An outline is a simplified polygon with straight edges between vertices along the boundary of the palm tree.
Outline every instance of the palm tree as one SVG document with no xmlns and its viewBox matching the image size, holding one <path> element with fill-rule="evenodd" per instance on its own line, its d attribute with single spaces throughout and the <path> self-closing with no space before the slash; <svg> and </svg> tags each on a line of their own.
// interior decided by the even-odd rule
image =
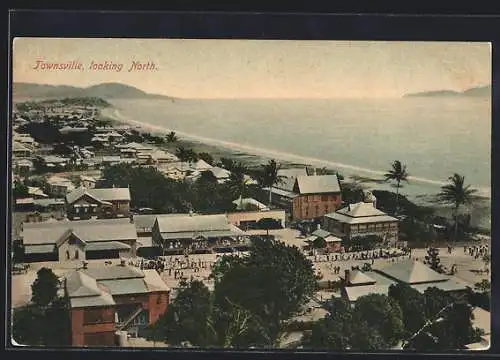
<svg viewBox="0 0 500 360">
<path fill-rule="evenodd" d="M 229 179 L 228 184 L 228 188 L 231 193 L 231 195 L 240 197 L 240 210 L 244 209 L 242 208 L 242 202 L 245 190 L 245 187 L 247 183 L 247 178 L 246 180 L 245 175 L 246 167 L 240 163 L 233 164 L 231 173 Z"/>
<path fill-rule="evenodd" d="M 186 162 L 190 160 L 191 156 L 191 155 L 188 149 L 185 149 L 185 148 L 181 146 L 182 147 L 178 147 L 175 153 L 175 154 L 179 159 L 182 162 Z"/>
<path fill-rule="evenodd" d="M 178 139 L 175 132 L 173 131 L 172 131 L 167 134 L 166 139 L 168 143 L 173 143 L 177 141 Z"/>
<path fill-rule="evenodd" d="M 384 176 L 386 181 L 396 181 L 396 186 L 397 190 L 396 195 L 396 202 L 395 215 L 398 211 L 399 201 L 399 189 L 403 180 L 408 183 L 408 179 L 409 174 L 408 174 L 406 165 L 403 165 L 400 160 L 396 160 L 392 163 L 392 167 Z"/>
<path fill-rule="evenodd" d="M 470 188 L 470 185 L 464 185 L 465 177 L 456 173 L 448 179 L 450 183 L 441 187 L 441 192 L 437 196 L 441 202 L 453 205 L 455 222 L 455 241 L 457 241 L 458 235 L 458 221 L 459 209 L 461 205 L 471 204 L 473 198 L 472 196 L 477 190 Z"/>
<path fill-rule="evenodd" d="M 271 201 L 272 187 L 277 184 L 278 184 L 282 181 L 282 177 L 278 175 L 279 170 L 279 166 L 274 159 L 268 162 L 267 164 L 263 165 L 263 169 L 260 180 L 262 186 L 269 188 L 269 201 L 268 206 L 271 207 Z"/>
</svg>

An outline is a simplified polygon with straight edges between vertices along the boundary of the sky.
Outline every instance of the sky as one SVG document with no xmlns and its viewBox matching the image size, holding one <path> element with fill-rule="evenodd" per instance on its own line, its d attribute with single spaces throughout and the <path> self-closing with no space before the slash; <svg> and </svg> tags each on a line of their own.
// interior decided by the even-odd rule
<svg viewBox="0 0 500 360">
<path fill-rule="evenodd" d="M 70 85 L 82 87 L 109 82 L 116 82 L 134 86 L 146 92 L 184 98 L 376 98 L 399 97 L 406 93 L 447 89 L 459 91 L 491 83 L 491 47 L 489 43 L 442 42 L 298 41 L 162 39 L 100 39 L 16 38 L 13 47 L 13 82 L 22 82 L 57 85 Z M 81 63 L 82 68 L 66 70 L 42 69 L 42 64 L 71 63 Z M 121 71 L 92 68 L 92 64 L 121 64 Z M 129 71 L 133 62 L 155 65 L 144 66 L 141 71 L 138 66 Z"/>
</svg>

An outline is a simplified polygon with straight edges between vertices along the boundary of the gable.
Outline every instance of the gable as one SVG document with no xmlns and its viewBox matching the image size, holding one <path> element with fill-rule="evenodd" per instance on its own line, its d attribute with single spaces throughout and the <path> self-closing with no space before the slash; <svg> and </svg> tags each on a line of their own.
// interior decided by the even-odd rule
<svg viewBox="0 0 500 360">
<path fill-rule="evenodd" d="M 96 199 L 92 197 L 85 193 L 85 194 L 82 195 L 77 201 L 73 202 L 73 205 L 81 205 L 94 204 L 98 205 L 100 202 Z"/>
</svg>

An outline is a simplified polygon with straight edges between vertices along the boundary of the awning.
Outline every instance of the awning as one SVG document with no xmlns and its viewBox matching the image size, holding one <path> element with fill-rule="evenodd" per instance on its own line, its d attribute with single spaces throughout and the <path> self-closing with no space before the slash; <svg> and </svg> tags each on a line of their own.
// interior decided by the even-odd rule
<svg viewBox="0 0 500 360">
<path fill-rule="evenodd" d="M 132 247 L 124 243 L 116 241 L 111 241 L 109 242 L 95 242 L 87 243 L 86 250 L 87 251 L 93 251 L 112 250 L 130 250 L 131 248 Z"/>
</svg>

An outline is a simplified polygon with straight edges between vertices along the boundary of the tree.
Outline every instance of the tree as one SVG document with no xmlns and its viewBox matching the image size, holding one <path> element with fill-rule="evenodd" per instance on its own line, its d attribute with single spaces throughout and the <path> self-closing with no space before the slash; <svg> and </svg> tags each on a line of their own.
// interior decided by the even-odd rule
<svg viewBox="0 0 500 360">
<path fill-rule="evenodd" d="M 20 181 L 19 180 L 15 180 L 14 183 L 13 195 L 15 199 L 22 198 L 29 196 L 29 190 L 27 186 Z"/>
<path fill-rule="evenodd" d="M 177 141 L 178 141 L 178 139 L 175 132 L 173 131 L 171 131 L 167 134 L 166 139 L 168 143 L 173 143 Z"/>
<path fill-rule="evenodd" d="M 439 249 L 437 248 L 432 247 L 427 250 L 427 254 L 425 257 L 425 263 L 433 270 L 439 273 L 444 273 L 443 265 L 441 263 L 439 255 Z"/>
<path fill-rule="evenodd" d="M 261 185 L 269 188 L 269 201 L 268 205 L 271 206 L 272 192 L 272 187 L 275 185 L 280 183 L 282 178 L 278 174 L 279 170 L 279 166 L 275 160 L 271 160 L 266 164 L 262 166 L 262 171 L 261 175 L 260 180 Z"/>
<path fill-rule="evenodd" d="M 392 163 L 392 167 L 384 176 L 386 181 L 396 181 L 396 203 L 395 214 L 397 214 L 399 209 L 398 205 L 399 201 L 399 191 L 402 181 L 408 182 L 408 178 L 409 174 L 408 174 L 406 165 L 403 165 L 400 160 L 396 160 Z"/>
<path fill-rule="evenodd" d="M 295 247 L 290 247 L 281 242 L 257 240 L 252 245 L 250 253 L 247 257 L 227 263 L 222 272 L 218 274 L 215 284 L 214 300 L 219 309 L 230 309 L 235 306 L 249 312 L 251 319 L 248 330 L 244 339 L 240 339 L 238 346 L 253 346 L 276 347 L 285 329 L 285 321 L 300 312 L 303 305 L 312 295 L 317 287 L 311 262 Z"/>
<path fill-rule="evenodd" d="M 31 287 L 32 291 L 32 302 L 37 306 L 43 309 L 47 307 L 51 304 L 57 299 L 58 295 L 58 291 L 60 284 L 58 277 L 53 273 L 51 269 L 45 268 L 41 268 L 37 273 L 37 278 Z"/>
<path fill-rule="evenodd" d="M 14 340 L 21 345 L 30 345 L 34 346 L 39 345 L 44 345 L 43 333 L 40 329 L 40 326 L 43 322 L 43 312 L 37 307 L 31 304 L 24 307 L 14 309 L 13 313 L 12 334 Z"/>
<path fill-rule="evenodd" d="M 246 185 L 248 180 L 245 177 L 245 167 L 241 163 L 233 164 L 232 169 L 227 186 L 232 196 L 235 198 L 240 197 L 240 206 L 239 206 L 242 211 L 243 207 L 242 203 Z"/>
<path fill-rule="evenodd" d="M 445 185 L 441 187 L 441 192 L 437 196 L 441 202 L 453 205 L 455 223 L 454 238 L 456 242 L 458 239 L 458 232 L 459 210 L 460 206 L 464 205 L 469 204 L 473 201 L 473 194 L 478 191 L 470 188 L 470 185 L 465 185 L 465 177 L 455 173 L 454 175 L 448 178 L 449 184 Z"/>
<path fill-rule="evenodd" d="M 212 155 L 210 153 L 206 152 L 200 152 L 202 153 L 198 153 L 198 158 L 204 161 L 210 165 L 213 165 L 214 163 L 214 159 Z"/>
<path fill-rule="evenodd" d="M 425 313 L 425 299 L 418 291 L 412 288 L 408 284 L 400 283 L 390 285 L 389 289 L 388 296 L 399 304 L 402 311 L 405 332 L 405 336 L 409 337 L 420 329 L 424 325 L 426 320 Z"/>
<path fill-rule="evenodd" d="M 266 236 L 269 237 L 269 230 L 272 229 L 276 229 L 281 228 L 281 225 L 278 220 L 276 220 L 272 218 L 262 218 L 258 220 L 256 224 L 259 229 L 265 229 L 266 231 Z"/>
<path fill-rule="evenodd" d="M 211 344 L 212 338 L 210 334 L 209 322 L 211 311 L 211 297 L 210 292 L 206 286 L 200 281 L 195 280 L 190 282 L 182 281 L 179 288 L 177 295 L 170 305 L 168 311 L 158 319 L 156 323 L 149 327 L 146 337 L 150 340 L 161 341 L 165 341 L 172 345 L 180 345 L 186 341 L 192 344 L 205 347 Z"/>
<path fill-rule="evenodd" d="M 349 348 L 351 341 L 351 335 L 352 331 L 351 324 L 353 311 L 348 301 L 343 298 L 339 298 L 333 297 L 330 301 L 328 307 L 329 312 L 326 317 L 313 324 L 311 335 L 310 339 L 305 343 L 305 347 L 310 347 L 314 349 L 326 349 L 336 351 L 343 351 Z"/>
</svg>

